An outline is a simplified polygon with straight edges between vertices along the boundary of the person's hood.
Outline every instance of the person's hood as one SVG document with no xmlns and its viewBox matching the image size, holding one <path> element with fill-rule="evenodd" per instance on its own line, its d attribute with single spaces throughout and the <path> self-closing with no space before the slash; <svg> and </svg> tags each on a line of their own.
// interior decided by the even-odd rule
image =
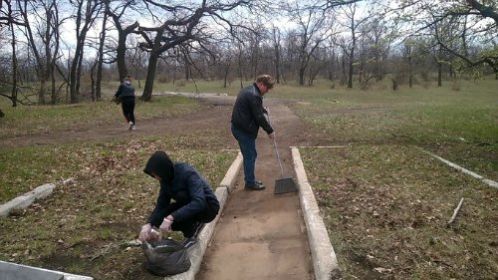
<svg viewBox="0 0 498 280">
<path fill-rule="evenodd" d="M 172 181 L 174 177 L 174 164 L 167 154 L 163 151 L 156 151 L 149 159 L 144 170 L 145 173 L 153 177 L 152 173 L 158 175 L 162 179 L 168 182 Z"/>
</svg>

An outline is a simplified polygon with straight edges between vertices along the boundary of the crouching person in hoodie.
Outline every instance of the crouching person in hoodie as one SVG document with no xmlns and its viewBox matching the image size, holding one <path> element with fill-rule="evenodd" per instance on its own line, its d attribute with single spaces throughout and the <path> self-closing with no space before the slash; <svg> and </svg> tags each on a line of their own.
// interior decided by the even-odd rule
<svg viewBox="0 0 498 280">
<path fill-rule="evenodd" d="M 142 226 L 139 236 L 139 240 L 143 241 L 153 241 L 159 236 L 154 232 L 153 228 L 159 228 L 162 232 L 175 231 L 181 231 L 185 237 L 184 246 L 189 247 L 197 242 L 196 235 L 204 223 L 210 222 L 215 218 L 219 211 L 219 203 L 210 186 L 204 178 L 191 166 L 185 163 L 174 163 L 164 151 L 156 151 L 149 159 L 144 170 L 144 172 L 158 180 L 160 183 L 160 190 L 156 205 L 149 218 L 148 223 Z"/>
</svg>

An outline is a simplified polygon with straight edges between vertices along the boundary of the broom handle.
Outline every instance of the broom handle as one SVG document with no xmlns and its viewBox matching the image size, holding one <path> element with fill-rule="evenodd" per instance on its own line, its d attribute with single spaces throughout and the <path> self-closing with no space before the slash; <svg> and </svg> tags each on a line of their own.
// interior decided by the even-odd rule
<svg viewBox="0 0 498 280">
<path fill-rule="evenodd" d="M 277 157 L 280 167 L 281 171 L 281 176 L 283 179 L 284 175 L 283 169 L 279 154 L 276 142 L 275 137 L 273 137 L 273 141 L 275 150 Z"/>
<path fill-rule="evenodd" d="M 281 177 L 283 178 L 284 175 L 283 168 L 280 157 L 277 146 L 276 140 L 274 134 L 273 141 L 273 142 L 275 150 L 279 164 L 281 171 Z M 268 121 L 272 126 L 271 122 L 269 109 L 267 108 L 266 108 L 268 117 Z"/>
</svg>

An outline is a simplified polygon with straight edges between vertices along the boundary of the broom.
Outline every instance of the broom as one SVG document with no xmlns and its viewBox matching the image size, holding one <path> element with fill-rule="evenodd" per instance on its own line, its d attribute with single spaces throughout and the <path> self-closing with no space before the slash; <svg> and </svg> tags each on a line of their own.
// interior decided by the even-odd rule
<svg viewBox="0 0 498 280">
<path fill-rule="evenodd" d="M 297 192 L 298 190 L 294 181 L 293 178 L 289 177 L 284 177 L 284 173 L 283 168 L 278 150 L 276 140 L 274 136 L 273 138 L 273 143 L 277 158 L 280 167 L 281 173 L 281 178 L 276 180 L 275 183 L 274 194 L 279 194 L 291 192 Z M 269 111 L 267 108 L 268 116 L 268 120 L 271 126 L 271 124 Z"/>
</svg>

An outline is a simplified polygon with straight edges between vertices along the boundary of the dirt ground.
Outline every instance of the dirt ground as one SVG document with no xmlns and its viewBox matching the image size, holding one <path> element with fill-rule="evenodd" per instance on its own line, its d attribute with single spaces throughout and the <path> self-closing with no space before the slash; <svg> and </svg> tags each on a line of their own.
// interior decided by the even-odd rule
<svg viewBox="0 0 498 280">
<path fill-rule="evenodd" d="M 257 142 L 258 156 L 256 175 L 268 187 L 265 191 L 253 192 L 243 191 L 243 172 L 239 175 L 237 189 L 231 195 L 215 231 L 215 235 L 206 253 L 198 279 L 312 279 L 312 267 L 306 233 L 296 193 L 273 196 L 274 181 L 281 176 L 272 143 L 262 130 Z M 53 144 L 75 142 L 101 141 L 109 139 L 125 139 L 129 137 L 173 134 L 178 136 L 187 135 L 196 130 L 211 130 L 219 134 L 220 139 L 226 143 L 226 148 L 238 148 L 229 130 L 231 111 L 234 97 L 218 97 L 201 100 L 202 109 L 195 113 L 175 118 L 159 118 L 144 120 L 137 119 L 138 130 L 130 132 L 124 127 L 96 127 L 89 129 L 75 127 L 69 130 L 47 134 L 3 139 L 0 144 L 10 147 Z M 269 107 L 275 129 L 280 153 L 283 161 L 285 176 L 294 176 L 289 146 L 298 145 L 317 145 L 325 142 L 316 134 L 314 138 L 312 134 L 283 101 L 267 99 L 264 105 Z"/>
<path fill-rule="evenodd" d="M 263 191 L 244 191 L 243 172 L 238 181 L 237 189 L 231 195 L 219 223 L 216 228 L 214 238 L 204 257 L 202 268 L 196 279 L 303 279 L 312 279 L 312 268 L 308 243 L 300 210 L 299 201 L 297 193 L 291 193 L 274 196 L 274 181 L 282 175 L 276 158 L 272 143 L 263 131 L 259 136 L 257 142 L 258 158 L 256 166 L 256 176 L 268 187 Z M 305 129 L 299 119 L 284 105 L 270 104 L 270 109 L 278 141 L 279 150 L 283 161 L 284 171 L 284 177 L 293 176 L 292 162 L 289 146 L 302 144 L 305 139 Z"/>
</svg>

